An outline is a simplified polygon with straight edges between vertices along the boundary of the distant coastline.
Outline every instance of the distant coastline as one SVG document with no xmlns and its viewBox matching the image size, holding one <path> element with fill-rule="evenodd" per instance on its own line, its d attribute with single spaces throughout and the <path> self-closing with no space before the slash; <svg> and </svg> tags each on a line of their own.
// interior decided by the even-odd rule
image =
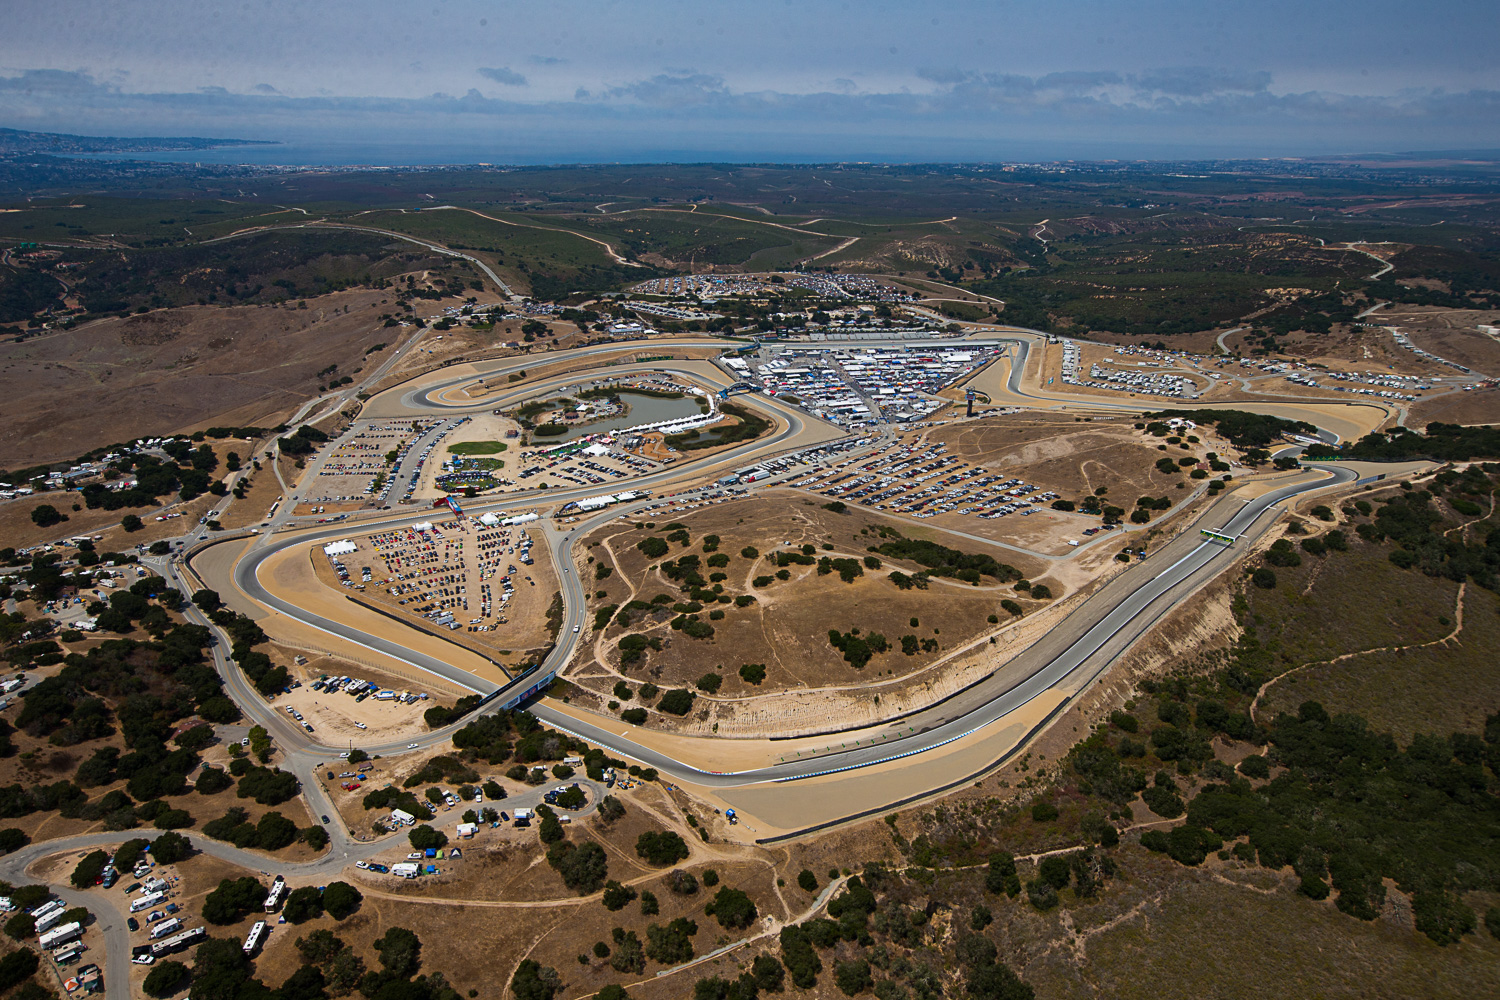
<svg viewBox="0 0 1500 1000">
<path fill-rule="evenodd" d="M 225 148 L 241 148 L 281 145 L 275 141 L 225 138 L 185 137 L 113 137 L 34 132 L 0 127 L 0 155 L 50 154 L 55 155 L 90 155 L 140 153 L 195 152 Z"/>
</svg>

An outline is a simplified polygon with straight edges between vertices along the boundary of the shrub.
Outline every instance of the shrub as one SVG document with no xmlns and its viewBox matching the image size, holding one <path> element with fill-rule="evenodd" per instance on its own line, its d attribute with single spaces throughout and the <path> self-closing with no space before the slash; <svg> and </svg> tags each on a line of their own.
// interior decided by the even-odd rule
<svg viewBox="0 0 1500 1000">
<path fill-rule="evenodd" d="M 640 725 L 645 723 L 648 714 L 646 709 L 637 707 L 624 710 L 621 713 L 621 719 L 628 724 L 635 725 Z"/>
<path fill-rule="evenodd" d="M 1032 906 L 1041 911 L 1046 911 L 1056 906 L 1059 901 L 1056 889 L 1047 882 L 1040 880 L 1034 880 L 1026 885 L 1028 899 Z"/>
<path fill-rule="evenodd" d="M 752 685 L 758 685 L 763 682 L 766 675 L 766 669 L 764 664 L 744 664 L 739 669 L 739 675 L 743 680 Z"/>
<path fill-rule="evenodd" d="M 721 887 L 705 911 L 712 916 L 726 929 L 745 929 L 758 917 L 757 909 L 753 901 L 747 894 L 740 890 L 727 887 Z"/>
<path fill-rule="evenodd" d="M 147 994 L 153 997 L 163 998 L 172 996 L 181 991 L 189 977 L 188 967 L 180 962 L 169 960 L 156 963 L 146 977 L 142 987 Z"/>
<path fill-rule="evenodd" d="M 684 716 L 692 709 L 696 694 L 686 689 L 672 689 L 662 695 L 657 707 L 661 711 L 680 716 Z"/>
<path fill-rule="evenodd" d="M 412 829 L 408 835 L 409 842 L 414 850 L 420 850 L 444 848 L 449 843 L 446 834 L 426 824 L 422 824 Z"/>
<path fill-rule="evenodd" d="M 1168 783 L 1159 783 L 1144 790 L 1141 794 L 1142 800 L 1154 813 L 1166 819 L 1172 819 L 1182 816 L 1187 809 L 1174 784 Z"/>
<path fill-rule="evenodd" d="M 1240 772 L 1250 778 L 1267 779 L 1270 773 L 1268 761 L 1264 756 L 1252 755 L 1241 761 L 1238 767 Z"/>
<path fill-rule="evenodd" d="M 558 840 L 549 847 L 547 854 L 548 863 L 558 872 L 566 886 L 582 895 L 598 891 L 601 887 L 605 888 L 606 901 L 610 898 L 609 886 L 618 886 L 618 882 L 606 882 L 608 873 L 608 859 L 602 848 L 596 842 L 588 841 L 576 846 L 566 840 Z M 625 889 L 631 899 L 635 897 L 634 889 Z"/>
<path fill-rule="evenodd" d="M 690 852 L 683 838 L 674 831 L 645 831 L 638 837 L 636 848 L 638 856 L 652 864 L 661 867 L 669 866 L 687 858 Z M 707 881 L 707 873 L 705 873 L 705 884 L 712 884 Z"/>
<path fill-rule="evenodd" d="M 532 959 L 525 959 L 520 964 L 513 975 L 510 985 L 511 991 L 518 1000 L 552 1000 L 561 987 L 561 979 L 555 969 L 544 967 Z"/>
<path fill-rule="evenodd" d="M 202 912 L 204 919 L 210 923 L 221 925 L 237 923 L 248 914 L 262 909 L 267 893 L 265 886 L 256 878 L 247 876 L 235 880 L 225 879 L 203 899 Z"/>
<path fill-rule="evenodd" d="M 618 911 L 637 898 L 638 894 L 634 888 L 624 886 L 616 880 L 610 880 L 605 884 L 601 902 L 608 911 Z"/>
<path fill-rule="evenodd" d="M 803 869 L 799 874 L 797 878 L 799 887 L 808 892 L 815 892 L 818 887 L 818 882 L 814 873 L 808 869 Z"/>
<path fill-rule="evenodd" d="M 700 690 L 710 694 L 717 692 L 721 687 L 723 679 L 719 673 L 710 672 L 699 678 L 696 683 L 696 687 Z"/>
<path fill-rule="evenodd" d="M 863 959 L 838 962 L 835 967 L 835 980 L 841 992 L 848 996 L 852 997 L 870 988 L 873 984 L 869 962 Z"/>
<path fill-rule="evenodd" d="M 645 949 L 647 956 L 664 965 L 676 965 L 690 960 L 695 956 L 691 939 L 698 931 L 696 922 L 679 916 L 665 926 L 653 924 L 647 928 L 647 944 Z"/>
<path fill-rule="evenodd" d="M 358 910 L 363 898 L 358 889 L 344 881 L 335 881 L 326 886 L 322 899 L 323 907 L 328 914 L 338 920 L 343 920 Z"/>
<path fill-rule="evenodd" d="M 102 879 L 104 869 L 108 862 L 108 856 L 102 850 L 96 850 L 86 855 L 75 867 L 70 877 L 70 881 L 74 888 L 81 890 L 91 888 Z"/>
<path fill-rule="evenodd" d="M 998 851 L 989 856 L 986 874 L 986 890 L 997 895 L 1003 893 L 1013 898 L 1019 894 L 1021 887 L 1014 859 L 1010 852 Z"/>
<path fill-rule="evenodd" d="M 1049 822 L 1058 818 L 1059 814 L 1058 809 L 1052 803 L 1044 801 L 1037 801 L 1031 808 L 1031 815 L 1033 820 L 1037 822 Z"/>
<path fill-rule="evenodd" d="M 1069 856 L 1053 854 L 1044 858 L 1038 864 L 1038 877 L 1056 889 L 1062 889 L 1067 887 L 1071 880 L 1071 862 Z"/>
<path fill-rule="evenodd" d="M 756 957 L 752 964 L 751 973 L 756 985 L 761 991 L 782 993 L 785 974 L 785 970 L 781 962 L 772 955 L 764 954 Z"/>
<path fill-rule="evenodd" d="M 287 896 L 283 910 L 283 916 L 292 923 L 301 923 L 321 916 L 324 908 L 321 894 L 316 886 L 305 886 L 293 890 Z"/>
<path fill-rule="evenodd" d="M 780 931 L 781 959 L 794 984 L 800 989 L 807 990 L 816 986 L 818 973 L 822 971 L 823 966 L 805 926 L 800 924 L 785 927 Z"/>
<path fill-rule="evenodd" d="M 666 877 L 666 883 L 670 891 L 679 895 L 692 895 L 698 891 L 698 881 L 692 873 L 677 868 Z"/>
<path fill-rule="evenodd" d="M 187 837 L 174 832 L 162 833 L 151 842 L 151 852 L 156 861 L 160 864 L 173 864 L 187 857 L 191 850 L 191 844 Z"/>
</svg>

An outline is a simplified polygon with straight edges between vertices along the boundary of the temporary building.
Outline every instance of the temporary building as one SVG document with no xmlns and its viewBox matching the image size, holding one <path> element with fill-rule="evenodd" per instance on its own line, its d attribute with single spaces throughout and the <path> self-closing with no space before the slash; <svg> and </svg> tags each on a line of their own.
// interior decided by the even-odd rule
<svg viewBox="0 0 1500 1000">
<path fill-rule="evenodd" d="M 330 543 L 323 547 L 325 554 L 330 557 L 335 557 L 349 554 L 357 551 L 358 546 L 353 542 L 349 540 L 343 540 Z"/>
</svg>

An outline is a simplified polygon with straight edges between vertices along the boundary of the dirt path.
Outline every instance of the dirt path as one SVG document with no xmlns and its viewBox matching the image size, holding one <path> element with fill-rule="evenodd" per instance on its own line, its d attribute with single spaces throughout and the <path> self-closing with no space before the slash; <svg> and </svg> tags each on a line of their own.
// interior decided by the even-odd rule
<svg viewBox="0 0 1500 1000">
<path fill-rule="evenodd" d="M 596 244 L 604 248 L 607 255 L 615 262 L 626 266 L 641 267 L 645 265 L 627 259 L 619 254 L 610 243 L 602 239 L 585 235 L 567 228 L 531 225 L 500 218 L 475 210 L 452 205 L 442 205 L 423 211 L 452 210 L 466 212 L 485 219 L 514 227 L 564 233 Z"/>
<path fill-rule="evenodd" d="M 1358 657 L 1381 652 L 1398 652 L 1446 644 L 1450 641 L 1455 641 L 1463 629 L 1463 602 L 1467 583 L 1460 583 L 1455 602 L 1455 624 L 1453 630 L 1441 638 L 1424 643 L 1394 646 L 1382 646 L 1348 653 L 1328 659 L 1304 664 L 1270 679 L 1260 687 L 1248 710 L 1253 722 L 1255 714 L 1261 700 L 1270 687 L 1283 679 L 1313 667 L 1331 665 Z"/>
</svg>

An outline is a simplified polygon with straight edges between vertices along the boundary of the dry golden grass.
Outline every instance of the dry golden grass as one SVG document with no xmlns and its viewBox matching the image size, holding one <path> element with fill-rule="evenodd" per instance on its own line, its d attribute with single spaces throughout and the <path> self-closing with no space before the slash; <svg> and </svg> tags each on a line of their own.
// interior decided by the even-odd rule
<svg viewBox="0 0 1500 1000">
<path fill-rule="evenodd" d="M 701 619 L 716 608 L 726 613 L 709 639 L 699 641 L 669 628 L 672 607 L 650 617 L 633 610 L 629 629 L 611 624 L 594 646 L 597 658 L 573 668 L 574 679 L 607 695 L 619 667 L 618 640 L 629 632 L 659 637 L 671 646 L 617 672 L 636 682 L 648 679 L 662 687 L 689 685 L 710 670 L 722 667 L 721 699 L 745 698 L 781 690 L 857 684 L 919 672 L 949 651 L 995 627 L 986 621 L 991 613 L 1010 619 L 998 606 L 1001 599 L 1021 597 L 1011 587 L 986 579 L 983 587 L 934 578 L 926 590 L 900 590 L 886 578 L 892 569 L 914 574 L 921 566 L 880 556 L 881 566 L 846 584 L 835 573 L 819 577 L 814 566 L 788 565 L 789 579 L 756 588 L 754 579 L 778 572 L 767 556 L 776 552 L 799 552 L 804 543 L 815 546 L 814 557 L 863 559 L 880 540 L 876 528 L 897 525 L 903 533 L 941 538 L 941 534 L 857 508 L 836 515 L 800 494 L 775 493 L 765 497 L 723 504 L 657 522 L 655 531 L 620 522 L 601 529 L 589 537 L 580 551 L 614 572 L 596 587 L 609 595 L 591 602 L 591 607 L 651 599 L 663 593 L 684 601 L 680 583 L 666 578 L 657 567 L 664 561 L 692 553 L 701 559 L 700 573 L 724 572 L 725 594 L 752 594 L 757 601 L 743 609 L 727 603 L 703 607 Z M 894 647 L 857 671 L 828 643 L 827 631 L 881 632 Z M 686 524 L 691 540 L 687 548 L 675 541 L 666 557 L 648 560 L 635 546 L 646 537 L 664 537 L 668 523 Z M 966 538 L 949 543 L 970 552 L 986 552 L 1028 574 L 1042 565 Z M 940 650 L 908 656 L 900 652 L 900 638 L 907 634 L 938 641 Z M 702 539 L 712 533 L 720 537 L 717 552 L 729 555 L 729 564 L 720 571 L 708 566 Z M 758 687 L 741 680 L 737 669 L 745 663 L 764 663 L 768 676 Z M 759 556 L 747 560 L 740 552 L 748 545 L 758 549 Z M 595 569 L 585 562 L 581 573 L 592 579 Z"/>
</svg>

